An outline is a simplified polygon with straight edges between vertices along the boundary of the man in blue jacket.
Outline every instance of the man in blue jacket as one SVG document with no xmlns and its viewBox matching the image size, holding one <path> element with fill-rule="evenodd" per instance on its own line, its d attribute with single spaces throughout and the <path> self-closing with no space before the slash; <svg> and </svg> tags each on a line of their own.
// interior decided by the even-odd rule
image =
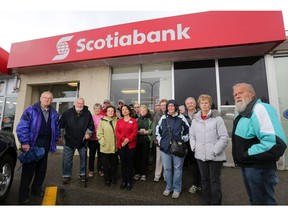
<svg viewBox="0 0 288 216">
<path fill-rule="evenodd" d="M 252 85 L 245 83 L 239 83 L 233 86 L 233 93 L 237 114 L 234 120 L 232 136 L 232 154 L 234 159 L 235 165 L 241 167 L 244 182 L 249 198 L 250 205 L 277 205 L 274 192 L 274 187 L 278 182 L 278 178 L 276 174 L 276 163 L 282 155 L 283 155 L 287 145 L 287 140 L 285 134 L 278 117 L 275 109 L 270 105 L 256 98 L 256 95 Z"/>
<path fill-rule="evenodd" d="M 35 196 L 44 196 L 44 192 L 42 189 L 42 185 L 46 176 L 48 153 L 49 151 L 54 152 L 56 151 L 56 144 L 60 137 L 59 119 L 58 114 L 55 109 L 51 107 L 53 96 L 51 92 L 47 91 L 41 94 L 40 98 L 40 102 L 34 104 L 29 106 L 23 113 L 17 127 L 16 131 L 18 139 L 21 144 L 21 150 L 26 153 L 30 148 L 37 147 L 44 147 L 45 151 L 44 156 L 40 160 L 32 162 L 27 164 L 23 164 L 19 192 L 19 200 L 20 204 L 26 204 L 30 201 L 29 196 L 30 185 L 34 175 L 34 179 L 31 188 L 31 194 Z"/>
</svg>

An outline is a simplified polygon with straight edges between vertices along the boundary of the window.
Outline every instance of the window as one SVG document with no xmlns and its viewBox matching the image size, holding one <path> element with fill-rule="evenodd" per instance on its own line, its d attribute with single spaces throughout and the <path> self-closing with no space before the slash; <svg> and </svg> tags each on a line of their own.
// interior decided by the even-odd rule
<svg viewBox="0 0 288 216">
<path fill-rule="evenodd" d="M 232 88 L 236 83 L 243 82 L 252 84 L 255 89 L 258 98 L 259 98 L 264 102 L 269 102 L 267 82 L 264 58 L 260 57 L 231 58 L 229 59 L 218 59 L 218 68 L 215 67 L 215 60 L 188 61 L 184 62 L 174 62 L 175 98 L 179 105 L 184 104 L 186 98 L 190 96 L 194 97 L 196 102 L 200 94 L 207 94 L 212 97 L 214 108 L 219 110 L 227 128 L 230 137 L 231 137 L 235 112 L 235 106 Z M 219 84 L 216 78 L 217 72 L 219 70 Z M 220 86 L 220 90 L 217 94 L 217 86 Z M 216 100 L 220 98 L 220 101 Z"/>
<path fill-rule="evenodd" d="M 49 91 L 52 92 L 53 96 L 53 98 L 76 98 L 78 94 L 78 88 L 79 84 L 76 82 L 72 82 L 70 83 L 62 84 L 44 85 L 38 86 L 38 91 L 41 93 L 45 91 Z"/>
<path fill-rule="evenodd" d="M 234 105 L 234 99 L 232 93 L 232 89 L 233 85 L 241 82 L 245 82 L 251 84 L 254 88 L 257 94 L 257 97 L 264 102 L 269 102 L 268 93 L 266 74 L 265 66 L 263 57 L 246 57 L 244 58 L 220 59 L 219 62 L 220 92 L 221 90 L 221 105 Z"/>
<path fill-rule="evenodd" d="M 175 95 L 175 98 L 179 105 L 184 104 L 186 98 L 191 96 L 194 97 L 196 101 L 201 94 L 208 94 L 212 97 L 213 103 L 216 107 L 217 103 L 216 82 L 215 64 L 215 60 L 204 60 L 200 61 L 176 62 L 174 64 Z"/>
<path fill-rule="evenodd" d="M 154 110 L 154 105 L 159 102 L 160 99 L 165 98 L 171 98 L 172 93 L 171 82 L 172 82 L 171 75 L 171 63 L 160 63 L 156 64 L 149 64 L 145 65 L 113 67 L 112 70 L 111 93 L 110 98 L 113 104 L 118 104 L 118 101 L 122 100 L 126 104 L 130 105 L 138 102 L 141 104 L 145 104 L 150 110 Z"/>
</svg>

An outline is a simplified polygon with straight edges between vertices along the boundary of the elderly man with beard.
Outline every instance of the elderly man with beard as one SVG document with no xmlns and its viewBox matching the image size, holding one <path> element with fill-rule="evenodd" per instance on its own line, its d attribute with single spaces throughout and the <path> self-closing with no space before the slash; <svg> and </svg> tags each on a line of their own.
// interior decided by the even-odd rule
<svg viewBox="0 0 288 216">
<path fill-rule="evenodd" d="M 63 184 L 69 184 L 72 173 L 73 156 L 76 149 L 78 150 L 80 157 L 80 163 L 79 180 L 86 182 L 86 168 L 85 157 L 86 151 L 85 140 L 88 140 L 92 134 L 94 130 L 94 122 L 91 114 L 87 106 L 84 105 L 84 98 L 77 98 L 74 103 L 74 106 L 63 113 L 60 119 L 60 127 L 64 134 L 65 142 L 63 151 L 62 172 L 63 180 Z"/>
<path fill-rule="evenodd" d="M 287 140 L 285 134 L 278 117 L 275 109 L 270 105 L 262 102 L 257 98 L 252 85 L 245 83 L 239 83 L 233 86 L 233 94 L 235 101 L 236 109 L 237 113 L 234 122 L 232 136 L 232 153 L 234 160 L 236 166 L 241 167 L 243 179 L 249 199 L 250 205 L 277 205 L 274 191 L 274 187 L 278 182 L 278 178 L 276 172 L 277 168 L 276 163 L 282 155 L 283 155 L 287 145 Z"/>
</svg>

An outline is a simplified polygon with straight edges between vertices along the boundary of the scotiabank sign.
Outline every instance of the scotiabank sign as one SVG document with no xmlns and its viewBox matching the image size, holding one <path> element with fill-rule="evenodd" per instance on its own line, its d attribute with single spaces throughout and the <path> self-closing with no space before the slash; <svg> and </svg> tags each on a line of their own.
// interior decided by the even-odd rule
<svg viewBox="0 0 288 216">
<path fill-rule="evenodd" d="M 88 60 L 143 54 L 205 48 L 235 46 L 259 43 L 267 43 L 285 40 L 285 34 L 282 13 L 279 11 L 213 11 L 171 17 L 124 24 L 74 33 L 12 44 L 8 65 L 9 68 L 30 66 Z"/>
<path fill-rule="evenodd" d="M 190 27 L 183 28 L 181 24 L 177 24 L 174 29 L 161 30 L 148 32 L 147 34 L 143 33 L 138 30 L 134 30 L 130 34 L 120 35 L 118 31 L 113 34 L 109 34 L 104 38 L 99 38 L 88 40 L 90 39 L 82 38 L 76 42 L 77 46 L 75 52 L 79 53 L 87 51 L 95 51 L 99 50 L 116 48 L 121 47 L 129 47 L 137 45 L 141 45 L 147 43 L 156 43 L 165 42 L 168 40 L 174 41 L 177 40 L 190 39 L 189 32 Z M 68 42 L 75 36 L 73 35 L 69 36 L 61 37 L 57 43 L 57 48 L 58 54 L 52 59 L 53 61 L 58 60 L 62 60 L 66 58 L 70 52 L 69 44 Z"/>
</svg>

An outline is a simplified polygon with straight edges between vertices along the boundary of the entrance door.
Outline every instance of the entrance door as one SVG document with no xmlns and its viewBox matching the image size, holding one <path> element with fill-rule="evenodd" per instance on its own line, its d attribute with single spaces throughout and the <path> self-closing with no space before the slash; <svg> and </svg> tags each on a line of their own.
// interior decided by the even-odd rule
<svg viewBox="0 0 288 216">
<path fill-rule="evenodd" d="M 58 112 L 59 116 L 61 116 L 65 110 L 66 111 L 68 109 L 73 107 L 75 99 L 69 99 L 61 98 L 59 99 L 53 99 L 53 102 L 51 106 Z"/>
</svg>

